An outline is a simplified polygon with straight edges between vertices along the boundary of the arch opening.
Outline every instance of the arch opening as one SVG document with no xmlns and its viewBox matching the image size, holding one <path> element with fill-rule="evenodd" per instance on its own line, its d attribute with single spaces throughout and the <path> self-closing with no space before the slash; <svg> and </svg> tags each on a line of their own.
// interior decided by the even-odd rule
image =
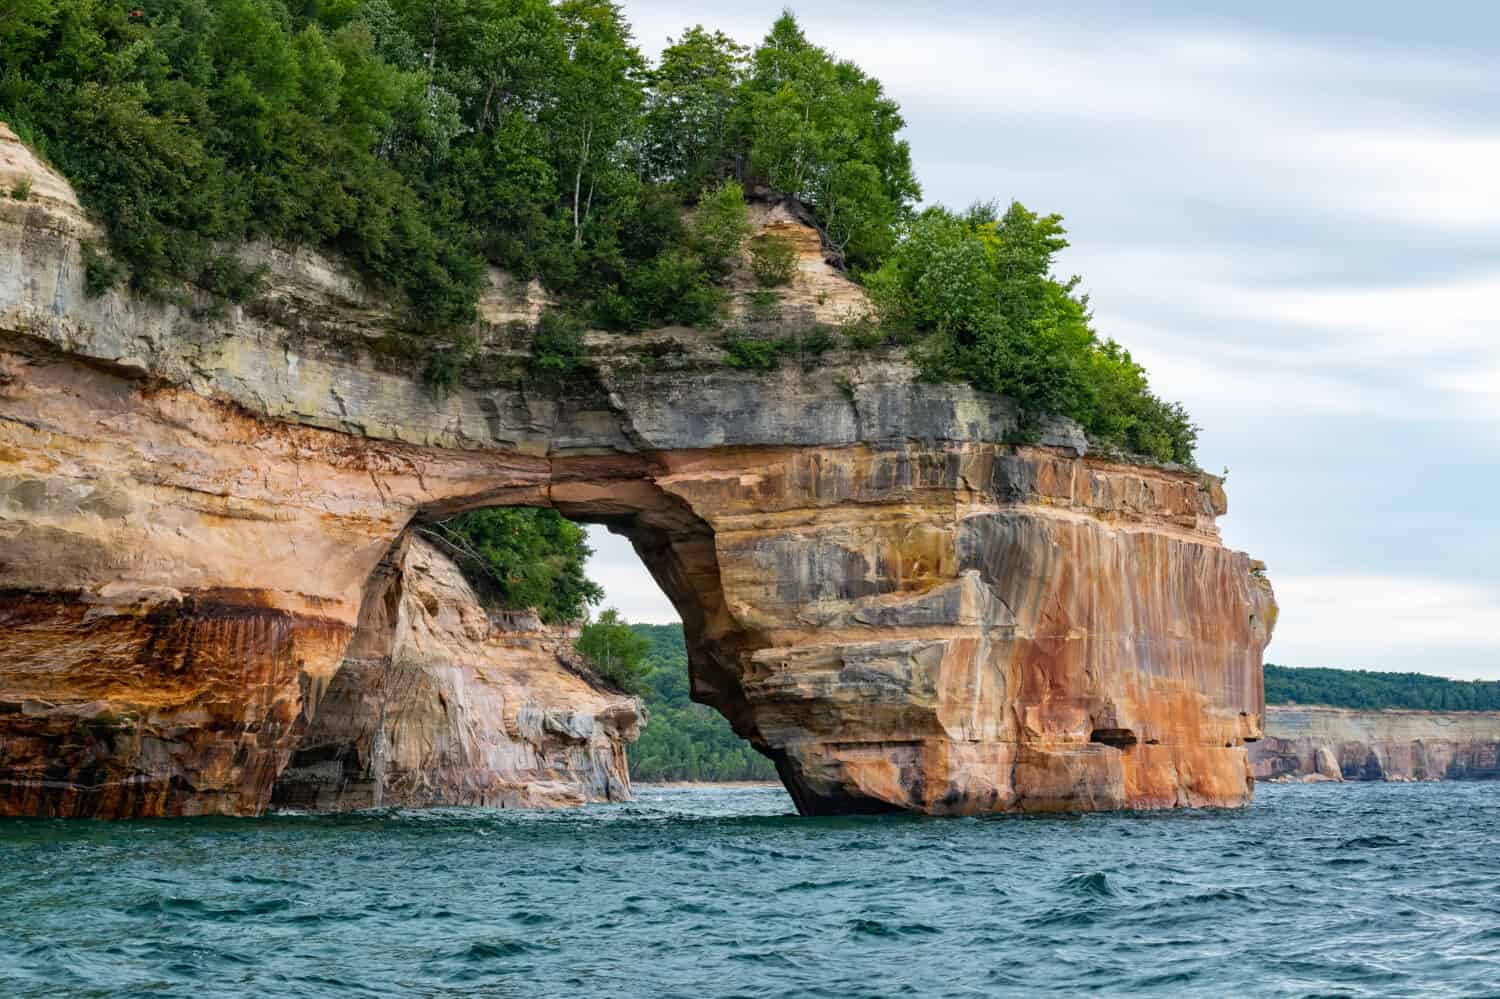
<svg viewBox="0 0 1500 999">
<path fill-rule="evenodd" d="M 419 508 L 367 580 L 350 648 L 329 680 L 305 691 L 301 734 L 272 790 L 271 805 L 335 810 L 388 805 L 544 806 L 623 800 L 631 796 L 630 755 L 652 703 L 660 715 L 645 768 L 647 775 L 689 780 L 702 775 L 673 766 L 683 738 L 771 755 L 755 735 L 733 660 L 726 660 L 724 610 L 711 528 L 647 479 L 576 479 L 538 489 L 488 491 Z M 591 525 L 623 538 L 677 613 L 681 654 L 671 662 L 671 628 L 638 639 L 679 675 L 628 681 L 590 657 L 589 640 L 609 631 L 612 613 L 586 626 L 589 582 L 581 565 L 560 577 L 556 601 L 541 600 L 515 559 L 524 555 L 564 562 L 591 551 L 571 527 Z M 486 510 L 553 513 L 559 516 L 472 517 Z M 687 718 L 692 732 L 661 731 Z M 510 566 L 510 588 L 495 570 L 499 563 Z M 768 778 L 776 773 L 769 761 L 755 775 Z M 498 538 L 496 531 L 532 538 Z"/>
</svg>

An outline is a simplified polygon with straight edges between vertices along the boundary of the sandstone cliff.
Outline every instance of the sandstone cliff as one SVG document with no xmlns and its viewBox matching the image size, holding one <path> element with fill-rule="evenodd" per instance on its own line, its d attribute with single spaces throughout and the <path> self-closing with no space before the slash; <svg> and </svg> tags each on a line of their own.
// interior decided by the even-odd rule
<svg viewBox="0 0 1500 999">
<path fill-rule="evenodd" d="M 710 334 L 681 330 L 592 339 L 589 371 L 561 389 L 515 375 L 514 346 L 496 323 L 480 327 L 487 370 L 440 399 L 374 348 L 395 321 L 346 274 L 312 254 L 262 250 L 275 273 L 264 300 L 216 319 L 189 307 L 83 294 L 79 241 L 93 232 L 62 184 L 57 199 L 1 205 L 0 386 L 0 812 L 116 815 L 259 812 L 297 748 L 329 731 L 329 744 L 359 745 L 341 714 L 367 683 L 339 676 L 362 656 L 349 653 L 392 547 L 412 523 L 490 504 L 544 505 L 626 535 L 684 619 L 694 698 L 715 707 L 775 764 L 802 812 L 910 810 L 940 813 L 1240 804 L 1252 793 L 1245 744 L 1262 734 L 1261 654 L 1275 618 L 1270 588 L 1244 554 L 1223 548 L 1214 522 L 1226 506 L 1219 480 L 1194 471 L 1120 463 L 1090 454 L 1076 426 L 1055 421 L 1033 445 L 1016 445 L 1017 414 L 1008 401 L 961 386 L 920 384 L 901 352 L 848 352 L 762 375 L 728 368 Z M 852 300 L 859 290 L 805 252 L 801 267 Z"/>
<path fill-rule="evenodd" d="M 1335 780 L 1399 780 L 1500 779 L 1500 712 L 1364 711 L 1318 706 L 1272 706 L 1266 709 L 1266 739 L 1250 748 L 1250 759 L 1257 780 L 1318 777 Z"/>
<path fill-rule="evenodd" d="M 624 746 L 637 736 L 641 705 L 635 698 L 607 691 L 577 663 L 568 631 L 548 627 L 527 613 L 487 613 L 457 567 L 427 541 L 408 536 L 398 543 L 373 574 L 353 637 L 314 717 L 273 789 L 274 804 L 325 809 L 389 806 L 465 805 L 531 807 L 627 799 L 630 787 Z"/>
</svg>

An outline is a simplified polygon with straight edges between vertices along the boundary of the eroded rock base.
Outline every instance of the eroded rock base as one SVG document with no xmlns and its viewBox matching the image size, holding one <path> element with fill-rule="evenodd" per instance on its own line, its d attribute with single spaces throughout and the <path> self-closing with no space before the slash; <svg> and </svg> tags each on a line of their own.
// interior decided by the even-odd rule
<svg viewBox="0 0 1500 999">
<path fill-rule="evenodd" d="M 408 536 L 381 565 L 350 648 L 273 790 L 273 805 L 330 810 L 385 806 L 551 807 L 630 798 L 625 746 L 637 737 L 641 711 L 637 698 L 609 690 L 575 658 L 567 631 L 546 626 L 528 613 L 487 613 L 453 563 L 428 542 Z"/>
<path fill-rule="evenodd" d="M 268 789 L 282 765 L 302 707 L 297 681 L 306 663 L 339 655 L 350 635 L 344 624 L 254 605 L 254 593 L 214 592 L 117 605 L 68 594 L 0 592 L 0 815 L 125 817 L 146 815 L 255 814 L 265 807 Z"/>
</svg>

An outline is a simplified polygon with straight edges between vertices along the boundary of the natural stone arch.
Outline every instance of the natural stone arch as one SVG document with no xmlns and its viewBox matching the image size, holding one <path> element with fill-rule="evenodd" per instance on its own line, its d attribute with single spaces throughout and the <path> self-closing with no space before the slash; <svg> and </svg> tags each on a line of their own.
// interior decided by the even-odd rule
<svg viewBox="0 0 1500 999">
<path fill-rule="evenodd" d="M 310 254 L 253 248 L 274 270 L 266 298 L 217 322 L 175 305 L 84 293 L 81 240 L 98 236 L 64 186 L 50 174 L 33 203 L 0 202 L 0 253 L 17 263 L 0 281 L 0 814 L 136 815 L 258 812 L 349 647 L 371 575 L 414 518 L 493 504 L 544 505 L 624 531 L 685 617 L 695 695 L 723 710 L 737 731 L 771 756 L 803 812 L 903 809 L 945 813 L 1243 803 L 1251 793 L 1244 744 L 1262 734 L 1261 654 L 1275 617 L 1269 586 L 1244 554 L 1223 548 L 1214 521 L 1226 508 L 1220 481 L 1197 472 L 1092 456 L 1076 426 L 1048 421 L 1023 446 L 1014 405 L 964 386 L 923 384 L 902 350 L 840 352 L 766 373 L 735 370 L 702 331 L 590 338 L 588 366 L 563 386 L 525 376 L 525 345 L 502 326 L 507 301 L 500 286 L 481 303 L 484 375 L 442 397 L 374 348 L 399 325 L 383 304 L 333 263 Z M 798 272 L 854 292 L 818 261 Z"/>
<path fill-rule="evenodd" d="M 574 628 L 544 625 L 528 611 L 488 612 L 451 557 L 461 554 L 435 526 L 459 512 L 488 507 L 555 508 L 576 522 L 604 525 L 631 539 L 670 594 L 689 635 L 707 635 L 709 619 L 723 616 L 710 528 L 680 501 L 651 484 L 655 463 L 636 460 L 589 462 L 577 469 L 554 463 L 555 481 L 439 501 L 420 508 L 365 585 L 358 625 L 342 663 L 321 696 L 305 701 L 305 730 L 273 793 L 274 803 L 296 807 L 343 808 L 385 804 L 546 805 L 629 798 L 630 781 L 624 754 L 642 712 L 636 700 L 599 679 L 570 646 Z M 747 718 L 737 678 L 700 653 L 696 688 L 700 699 Z M 384 773 L 388 753 L 401 757 L 394 778 Z M 414 738 L 427 742 L 415 759 L 407 746 Z M 486 719 L 471 718 L 479 704 L 492 715 Z M 447 744 L 443 754 L 433 753 L 435 743 Z"/>
<path fill-rule="evenodd" d="M 1268 612 L 1243 555 L 1224 550 L 1211 532 L 1214 496 L 1200 475 L 1096 462 L 1062 450 L 954 440 L 765 447 L 752 444 L 547 457 L 404 444 L 270 421 L 182 388 L 162 388 L 59 355 L 9 356 L 10 503 L 25 505 L 18 535 L 37 585 L 10 600 L 0 654 L 14 720 L 7 731 L 9 811 L 122 814 L 260 810 L 297 734 L 343 657 L 369 574 L 414 517 L 501 503 L 553 506 L 577 520 L 606 522 L 630 537 L 687 622 L 695 691 L 773 758 L 802 810 L 1084 808 L 1242 800 L 1246 790 L 1243 739 L 1258 735 L 1259 654 Z M 903 381 L 858 385 L 878 411 L 921 389 Z M 1131 730 L 1139 742 L 1127 749 L 1089 739 L 1096 730 Z M 787 398 L 810 391 L 809 378 L 787 374 Z M 114 736 L 69 742 L 81 722 Z M 89 434 L 67 430 L 89 413 Z"/>
</svg>

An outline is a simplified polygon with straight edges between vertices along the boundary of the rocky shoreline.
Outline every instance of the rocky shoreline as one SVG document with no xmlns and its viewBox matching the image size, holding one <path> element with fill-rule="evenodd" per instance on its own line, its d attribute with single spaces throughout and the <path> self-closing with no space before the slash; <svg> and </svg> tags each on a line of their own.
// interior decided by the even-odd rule
<svg viewBox="0 0 1500 999">
<path fill-rule="evenodd" d="M 1266 710 L 1266 736 L 1249 748 L 1251 766 L 1258 781 L 1419 781 L 1500 779 L 1500 712 L 1438 712 L 1407 710 L 1364 711 L 1322 706 L 1269 705 Z"/>
</svg>

